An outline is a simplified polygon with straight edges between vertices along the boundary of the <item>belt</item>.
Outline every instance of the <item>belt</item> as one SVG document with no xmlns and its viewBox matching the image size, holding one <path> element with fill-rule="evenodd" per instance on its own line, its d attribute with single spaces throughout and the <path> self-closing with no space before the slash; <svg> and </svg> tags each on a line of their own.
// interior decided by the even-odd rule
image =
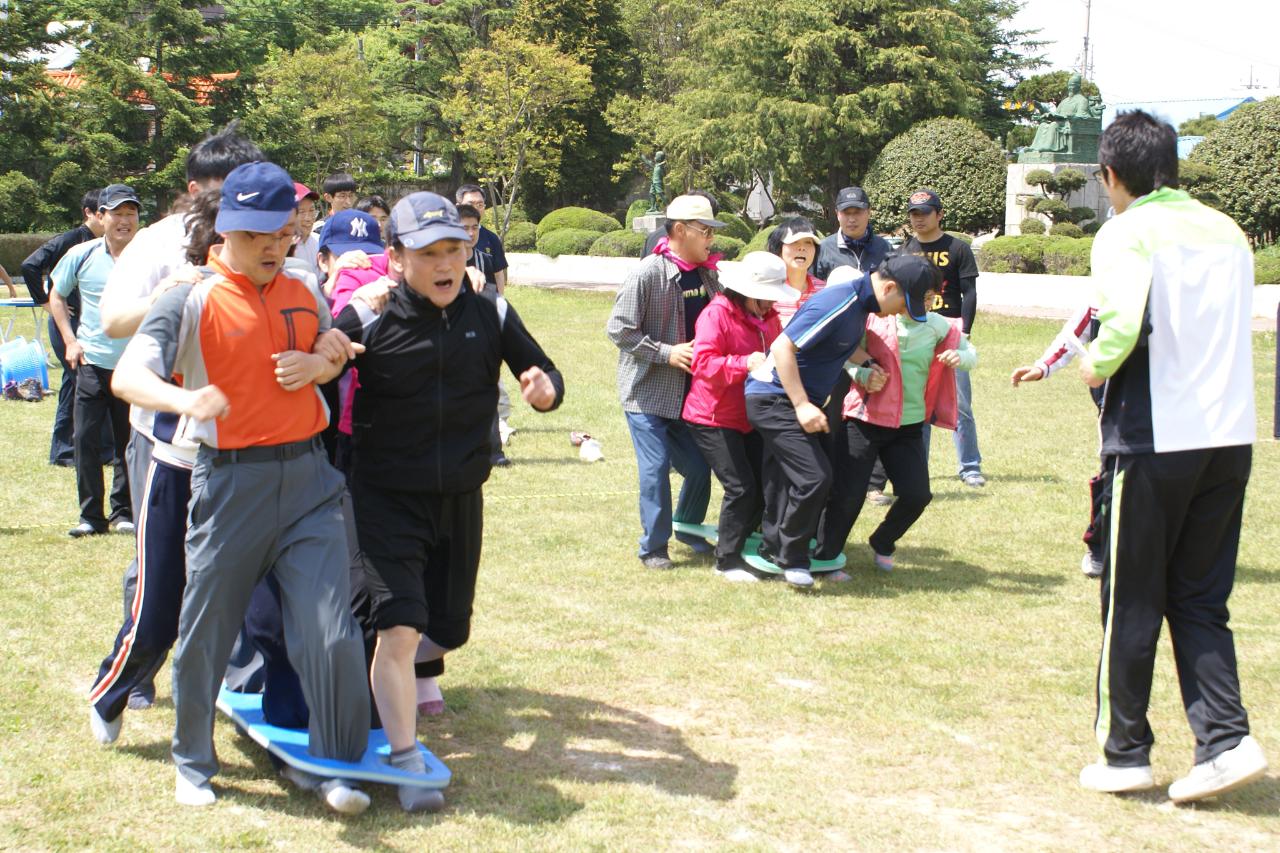
<svg viewBox="0 0 1280 853">
<path fill-rule="evenodd" d="M 201 447 L 201 455 L 209 459 L 212 465 L 216 467 L 237 463 L 255 463 L 273 461 L 286 461 L 300 457 L 314 450 L 321 450 L 323 445 L 321 439 L 317 436 L 306 440 L 278 445 L 253 446 L 245 448 L 224 450 L 205 447 Z"/>
</svg>

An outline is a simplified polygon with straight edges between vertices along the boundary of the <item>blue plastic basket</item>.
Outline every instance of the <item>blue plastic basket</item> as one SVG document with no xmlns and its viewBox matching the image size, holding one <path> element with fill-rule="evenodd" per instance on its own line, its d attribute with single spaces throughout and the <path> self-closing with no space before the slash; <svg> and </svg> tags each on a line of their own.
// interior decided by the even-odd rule
<svg viewBox="0 0 1280 853">
<path fill-rule="evenodd" d="M 42 347 L 38 341 L 28 342 L 20 336 L 0 347 L 0 387 L 11 381 L 20 383 L 29 378 L 37 378 L 45 390 L 49 390 L 49 381 L 46 357 Z"/>
</svg>

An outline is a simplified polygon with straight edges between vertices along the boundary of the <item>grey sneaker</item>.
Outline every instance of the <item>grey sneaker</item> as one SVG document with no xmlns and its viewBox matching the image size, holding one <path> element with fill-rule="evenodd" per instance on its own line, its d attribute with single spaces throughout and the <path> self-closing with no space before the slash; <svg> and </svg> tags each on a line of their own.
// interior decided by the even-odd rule
<svg viewBox="0 0 1280 853">
<path fill-rule="evenodd" d="M 645 568 L 657 570 L 669 570 L 674 568 L 674 564 L 669 557 L 668 552 L 664 549 L 660 551 L 655 551 L 641 557 L 640 559 Z"/>
<path fill-rule="evenodd" d="M 1087 551 L 1082 560 L 1080 568 L 1083 575 L 1090 578 L 1097 578 L 1101 576 L 1104 568 L 1102 564 L 1094 562 L 1091 555 Z"/>
<path fill-rule="evenodd" d="M 890 505 L 894 502 L 895 497 L 887 494 L 881 490 L 877 489 L 872 489 L 867 491 L 866 502 L 878 506 L 886 506 Z"/>
<path fill-rule="evenodd" d="M 962 480 L 963 484 L 972 488 L 980 488 L 985 486 L 987 482 L 984 476 L 979 472 L 972 472 L 962 476 Z"/>
</svg>

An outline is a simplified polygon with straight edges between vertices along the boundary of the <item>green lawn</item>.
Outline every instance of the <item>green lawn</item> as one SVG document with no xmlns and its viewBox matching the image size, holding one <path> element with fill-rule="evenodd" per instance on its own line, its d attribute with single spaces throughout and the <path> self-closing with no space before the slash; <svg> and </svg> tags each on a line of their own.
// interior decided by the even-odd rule
<svg viewBox="0 0 1280 853">
<path fill-rule="evenodd" d="M 406 817 L 388 789 L 376 788 L 373 808 L 359 819 L 341 820 L 274 778 L 263 752 L 220 720 L 215 734 L 223 765 L 215 808 L 195 812 L 174 805 L 168 747 L 173 722 L 166 668 L 156 709 L 127 715 L 118 744 L 102 749 L 89 738 L 84 695 L 120 619 L 120 578 L 133 546 L 127 538 L 66 539 L 75 518 L 74 474 L 44 465 L 54 404 L 0 403 L 0 558 L 4 588 L 0 611 L 0 848 L 148 848 L 637 849 L 1278 849 L 1280 843 L 1280 783 L 1276 774 L 1215 804 L 1173 809 L 1161 792 L 1121 799 L 1079 791 L 1075 775 L 1096 753 L 1091 729 L 1098 626 L 1097 585 L 1077 571 L 1098 438 L 1092 405 L 1072 369 L 1040 386 L 1009 387 L 1009 371 L 1038 355 L 1057 323 L 984 317 L 978 323 L 975 404 L 989 487 L 975 492 L 954 480 L 954 450 L 944 435 L 933 446 L 935 502 L 904 541 L 891 577 L 873 571 L 864 539 L 883 510 L 867 507 L 847 550 L 853 581 L 803 596 L 780 584 L 730 585 L 714 576 L 710 562 L 673 543 L 674 573 L 649 573 L 638 564 L 635 462 L 614 391 L 615 352 L 602 332 L 611 296 L 518 288 L 511 298 L 567 377 L 568 396 L 562 409 L 544 417 L 518 405 L 511 469 L 496 471 L 487 489 L 487 535 L 472 642 L 448 660 L 446 715 L 423 724 L 419 734 L 455 772 L 444 814 Z M 1245 700 L 1261 744 L 1280 761 L 1280 526 L 1277 522 L 1280 444 L 1258 444 L 1233 611 Z M 1193 755 L 1166 641 L 1162 641 L 1152 705 L 1157 780 L 1164 786 L 1188 769 Z M 1256 336 L 1261 435 L 1271 435 L 1273 334 Z M 601 438 L 606 461 L 586 466 L 567 441 L 574 428 Z"/>
</svg>

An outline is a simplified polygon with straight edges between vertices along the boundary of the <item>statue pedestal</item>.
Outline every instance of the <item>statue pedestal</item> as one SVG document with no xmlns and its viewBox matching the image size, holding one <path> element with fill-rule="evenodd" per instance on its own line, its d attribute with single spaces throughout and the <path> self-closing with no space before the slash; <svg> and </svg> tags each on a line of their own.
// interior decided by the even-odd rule
<svg viewBox="0 0 1280 853">
<path fill-rule="evenodd" d="M 663 214 L 647 214 L 635 216 L 632 221 L 632 230 L 646 235 L 659 228 L 665 223 L 666 219 Z"/>
<path fill-rule="evenodd" d="M 1098 167 L 1096 163 L 1052 163 L 1020 162 L 1008 165 L 1006 189 L 1005 235 L 1021 235 L 1020 223 L 1024 218 L 1036 215 L 1027 212 L 1027 205 L 1031 200 L 1042 196 L 1040 189 L 1026 183 L 1025 176 L 1032 171 L 1044 169 L 1055 173 L 1066 168 L 1073 168 L 1085 174 L 1089 179 L 1085 186 L 1071 194 L 1065 201 L 1072 207 L 1091 207 L 1097 214 L 1096 222 L 1103 223 L 1111 204 L 1104 188 L 1092 175 Z M 1046 226 L 1046 231 L 1051 224 L 1047 217 L 1039 216 Z"/>
</svg>

